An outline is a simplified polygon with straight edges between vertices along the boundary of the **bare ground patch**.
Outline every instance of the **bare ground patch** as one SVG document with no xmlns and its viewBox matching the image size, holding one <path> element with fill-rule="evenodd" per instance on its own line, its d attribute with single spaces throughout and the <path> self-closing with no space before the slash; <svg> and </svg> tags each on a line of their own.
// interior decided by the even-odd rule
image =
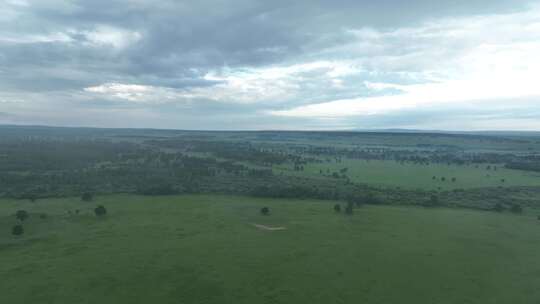
<svg viewBox="0 0 540 304">
<path fill-rule="evenodd" d="M 252 224 L 253 226 L 262 230 L 273 231 L 285 230 L 288 228 L 280 226 L 278 227 L 273 227 L 259 224 L 253 223 Z"/>
</svg>

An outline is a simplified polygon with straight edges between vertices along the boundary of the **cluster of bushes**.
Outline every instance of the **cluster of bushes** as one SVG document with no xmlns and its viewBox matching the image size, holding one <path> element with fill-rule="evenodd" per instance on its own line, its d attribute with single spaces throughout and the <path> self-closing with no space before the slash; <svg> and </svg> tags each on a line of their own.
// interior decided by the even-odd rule
<svg viewBox="0 0 540 304">
<path fill-rule="evenodd" d="M 519 214 L 523 213 L 523 207 L 519 204 L 512 204 L 508 207 L 500 203 L 496 203 L 493 207 L 492 210 L 498 212 L 503 212 L 506 210 L 507 210 L 515 214 Z"/>
<path fill-rule="evenodd" d="M 345 207 L 345 212 L 343 212 L 347 215 L 351 215 L 354 213 L 354 209 L 355 205 L 352 201 L 347 201 Z M 341 213 L 342 209 L 341 204 L 335 204 L 333 208 L 335 213 Z M 358 204 L 357 207 L 359 207 Z"/>
<path fill-rule="evenodd" d="M 11 232 L 13 235 L 18 236 L 23 235 L 25 231 L 23 224 L 26 221 L 30 218 L 30 214 L 25 210 L 17 210 L 15 213 L 15 217 L 18 223 L 13 226 Z M 95 215 L 98 217 L 104 217 L 107 213 L 107 209 L 102 205 L 98 205 L 94 210 Z M 81 200 L 87 202 L 93 200 L 93 194 L 86 192 L 81 196 Z M 41 213 L 39 217 L 42 221 L 48 218 L 47 214 Z M 80 210 L 76 209 L 74 214 L 79 214 Z M 72 214 L 71 210 L 68 210 L 68 214 Z"/>
</svg>

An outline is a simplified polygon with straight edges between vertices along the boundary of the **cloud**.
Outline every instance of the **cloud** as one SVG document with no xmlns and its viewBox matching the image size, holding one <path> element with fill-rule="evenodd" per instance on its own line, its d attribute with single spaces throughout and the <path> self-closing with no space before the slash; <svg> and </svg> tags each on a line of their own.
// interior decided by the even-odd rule
<svg viewBox="0 0 540 304">
<path fill-rule="evenodd" d="M 117 49 L 122 49 L 141 40 L 142 36 L 139 32 L 135 31 L 131 31 L 105 26 L 99 26 L 95 29 L 90 31 L 84 31 L 80 33 L 74 32 L 75 35 L 79 34 L 85 37 L 87 41 L 96 46 L 101 46 L 105 47 L 110 46 Z"/>
<path fill-rule="evenodd" d="M 64 0 L 7 0 L 0 3 L 0 99 L 19 101 L 0 103 L 0 112 L 13 113 L 20 122 L 74 125 L 117 126 L 124 120 L 127 126 L 143 126 L 195 128 L 225 127 L 247 129 L 270 128 L 330 129 L 396 125 L 409 126 L 453 126 L 448 121 L 459 118 L 458 111 L 471 111 L 487 127 L 498 129 L 520 127 L 537 116 L 524 117 L 524 113 L 535 113 L 537 98 L 540 94 L 534 82 L 536 71 L 540 70 L 540 12 L 538 4 L 526 0 L 410 1 L 383 0 L 379 1 L 263 1 L 237 0 L 233 2 L 205 0 L 195 2 L 127 0 L 68 1 Z M 72 116 L 69 112 L 81 112 L 99 116 L 95 120 Z M 510 111 L 513 116 L 497 117 L 488 108 Z M 446 119 L 442 109 L 453 109 Z M 132 118 L 129 123 L 123 116 Z"/>
<path fill-rule="evenodd" d="M 387 71 L 412 76 L 413 83 L 390 83 L 365 81 L 366 88 L 374 91 L 393 90 L 393 93 L 375 97 L 364 97 L 330 100 L 325 102 L 269 112 L 274 115 L 297 117 L 337 117 L 381 114 L 386 112 L 444 104 L 461 104 L 465 109 L 468 102 L 484 102 L 487 107 L 495 100 L 528 97 L 540 97 L 540 89 L 535 80 L 535 73 L 540 67 L 540 11 L 536 9 L 528 12 L 505 15 L 487 16 L 442 20 L 438 22 L 431 22 L 419 27 L 398 29 L 394 31 L 382 32 L 369 29 L 354 31 L 355 35 L 361 39 L 344 47 L 339 47 L 337 51 L 355 53 L 357 43 L 382 51 L 380 55 L 371 55 L 369 63 L 361 59 L 357 62 L 365 69 L 373 71 Z M 389 48 L 402 45 L 404 49 L 396 52 L 383 52 Z M 413 47 L 406 46 L 406 41 L 412 43 Z M 360 53 L 367 52 L 363 48 Z"/>
</svg>

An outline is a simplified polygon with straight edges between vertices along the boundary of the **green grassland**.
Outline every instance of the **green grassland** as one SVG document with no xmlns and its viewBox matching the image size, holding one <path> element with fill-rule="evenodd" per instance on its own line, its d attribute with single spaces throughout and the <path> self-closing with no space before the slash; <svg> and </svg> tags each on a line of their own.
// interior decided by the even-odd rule
<svg viewBox="0 0 540 304">
<path fill-rule="evenodd" d="M 497 170 L 486 170 L 486 164 L 482 164 L 477 168 L 473 165 L 460 165 L 432 164 L 427 165 L 408 163 L 403 164 L 393 161 L 343 159 L 340 163 L 333 162 L 315 163 L 310 163 L 304 166 L 304 171 L 294 171 L 292 165 L 276 166 L 274 172 L 303 176 L 326 178 L 334 172 L 340 173 L 340 169 L 348 168 L 346 174 L 352 182 L 385 187 L 400 187 L 406 189 L 416 189 L 435 190 L 440 188 L 444 190 L 507 186 L 540 186 L 540 173 L 508 169 L 498 165 Z M 455 183 L 450 180 L 456 178 Z M 445 176 L 445 181 L 440 180 Z M 432 180 L 435 175 L 436 179 Z"/>
<path fill-rule="evenodd" d="M 49 199 L 36 202 L 1 200 L 0 208 L 0 303 L 7 303 L 411 303 L 515 303 L 536 303 L 540 298 L 540 223 L 533 214 L 515 215 L 442 208 L 430 209 L 411 207 L 369 206 L 356 209 L 353 216 L 333 213 L 333 202 L 259 199 L 231 196 L 175 196 L 149 197 L 125 195 L 100 196 L 93 202 L 82 202 L 77 198 Z M 12 215 L 19 209 L 28 210 L 32 215 L 24 223 L 26 233 L 19 238 L 8 234 L 16 221 Z M 92 210 L 98 204 L 106 205 L 109 214 L 97 219 Z M 281 231 L 260 230 L 251 224 L 287 227 Z M 259 215 L 262 205 L 271 208 L 271 216 Z M 48 213 L 47 219 L 39 219 L 39 213 Z M 67 214 L 78 209 L 80 214 Z"/>
<path fill-rule="evenodd" d="M 350 148 L 354 147 L 369 148 L 381 148 L 418 149 L 419 147 L 428 148 L 450 147 L 455 149 L 479 152 L 483 151 L 505 153 L 515 153 L 535 151 L 540 150 L 540 135 L 536 133 L 530 133 L 522 136 L 493 134 L 489 136 L 469 134 L 465 136 L 456 134 L 432 133 L 402 133 L 368 132 L 289 132 L 281 133 L 263 132 L 251 134 L 247 133 L 234 136 L 229 135 L 229 139 L 241 139 L 253 142 L 263 142 L 275 144 L 294 145 L 329 146 L 340 148 Z M 222 138 L 227 138 L 226 134 L 222 134 Z"/>
</svg>

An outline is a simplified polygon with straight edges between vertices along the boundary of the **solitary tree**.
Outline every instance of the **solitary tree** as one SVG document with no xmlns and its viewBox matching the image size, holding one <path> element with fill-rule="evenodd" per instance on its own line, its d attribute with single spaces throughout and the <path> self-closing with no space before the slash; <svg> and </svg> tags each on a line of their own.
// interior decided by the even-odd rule
<svg viewBox="0 0 540 304">
<path fill-rule="evenodd" d="M 22 221 L 26 220 L 29 216 L 28 212 L 24 210 L 18 210 L 15 215 L 18 220 Z"/>
<path fill-rule="evenodd" d="M 504 211 L 504 206 L 503 208 L 502 204 L 498 203 L 496 203 L 493 209 L 493 210 L 497 212 L 501 212 Z"/>
<path fill-rule="evenodd" d="M 348 203 L 345 209 L 345 214 L 350 215 L 354 214 L 353 213 L 353 204 L 352 202 L 348 202 Z"/>
<path fill-rule="evenodd" d="M 511 208 L 510 207 L 510 211 L 517 214 L 521 214 L 523 211 L 523 207 L 522 209 L 521 205 L 517 204 L 513 204 Z"/>
<path fill-rule="evenodd" d="M 341 212 L 341 205 L 339 204 L 335 204 L 334 207 L 334 211 L 338 213 Z"/>
<path fill-rule="evenodd" d="M 269 215 L 269 208 L 267 207 L 262 207 L 260 211 L 262 215 Z"/>
<path fill-rule="evenodd" d="M 12 234 L 18 236 L 23 234 L 24 233 L 24 229 L 22 225 L 16 225 L 12 227 Z"/>
<path fill-rule="evenodd" d="M 94 211 L 96 215 L 96 216 L 100 217 L 106 215 L 107 211 L 105 207 L 101 205 L 100 205 L 94 209 Z"/>
<path fill-rule="evenodd" d="M 93 199 L 93 194 L 88 192 L 86 192 L 82 194 L 81 199 L 82 201 L 86 201 L 86 202 L 94 200 Z"/>
<path fill-rule="evenodd" d="M 431 195 L 430 197 L 427 205 L 433 207 L 439 205 L 439 200 L 438 196 L 434 195 Z"/>
<path fill-rule="evenodd" d="M 349 196 L 346 203 L 354 205 L 357 207 L 361 207 L 361 206 L 363 202 L 361 197 L 359 196 Z"/>
</svg>

